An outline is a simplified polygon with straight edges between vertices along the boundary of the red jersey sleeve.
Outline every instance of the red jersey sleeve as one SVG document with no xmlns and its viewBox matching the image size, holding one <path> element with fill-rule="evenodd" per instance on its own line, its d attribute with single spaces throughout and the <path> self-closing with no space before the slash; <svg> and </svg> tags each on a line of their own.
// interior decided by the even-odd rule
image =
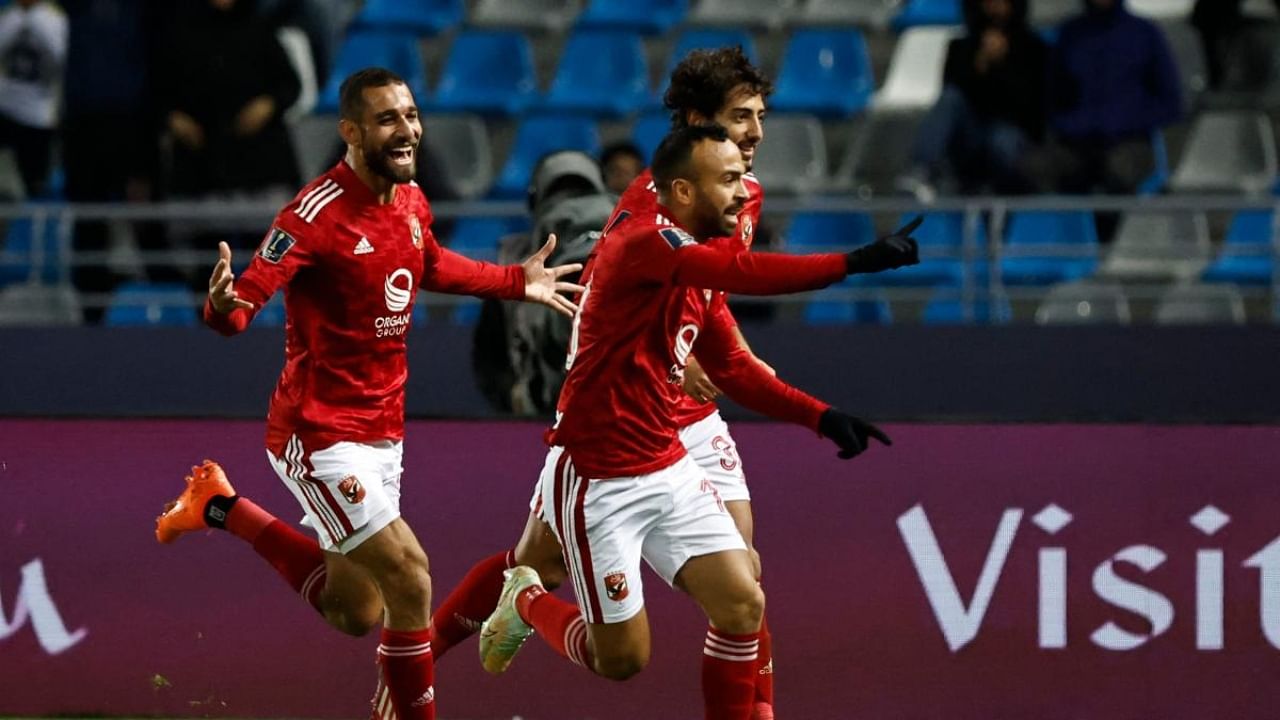
<svg viewBox="0 0 1280 720">
<path fill-rule="evenodd" d="M 829 405 L 780 380 L 768 371 L 752 354 L 742 347 L 733 331 L 734 325 L 732 316 L 725 305 L 725 310 L 708 312 L 704 326 L 695 344 L 695 355 L 713 383 L 724 391 L 730 398 L 747 408 L 769 417 L 801 425 L 817 431 L 820 418 Z"/>
<path fill-rule="evenodd" d="M 438 292 L 510 300 L 522 300 L 525 296 L 525 280 L 522 267 L 515 265 L 505 266 L 471 259 L 441 247 L 434 266 L 424 273 L 423 288 Z"/>
<path fill-rule="evenodd" d="M 631 269 L 638 279 L 750 295 L 772 295 L 820 289 L 844 278 L 847 273 L 845 255 L 836 253 L 799 256 L 770 253 L 738 253 L 719 245 L 698 244 L 685 230 L 674 227 L 657 227 L 651 232 L 638 233 L 632 237 Z"/>
<path fill-rule="evenodd" d="M 276 219 L 248 266 L 234 281 L 234 288 L 238 296 L 254 305 L 253 309 L 236 309 L 226 314 L 215 311 L 207 298 L 203 313 L 205 323 L 223 335 L 233 335 L 243 331 L 271 297 L 301 269 L 312 263 L 317 252 L 314 239 L 317 231 L 313 226 L 291 220 L 295 213 L 283 211 Z"/>
</svg>

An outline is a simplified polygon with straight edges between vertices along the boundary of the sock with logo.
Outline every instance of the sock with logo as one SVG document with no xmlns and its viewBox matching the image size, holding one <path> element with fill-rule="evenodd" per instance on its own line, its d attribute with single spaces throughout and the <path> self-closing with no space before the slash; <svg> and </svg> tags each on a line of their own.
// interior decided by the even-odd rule
<svg viewBox="0 0 1280 720">
<path fill-rule="evenodd" d="M 381 675 L 394 716 L 400 720 L 434 720 L 436 715 L 434 697 L 434 665 L 431 640 L 432 630 L 428 628 L 412 631 L 397 631 L 384 628 L 381 634 L 381 642 L 377 650 Z"/>
<path fill-rule="evenodd" d="M 594 672 L 593 663 L 587 640 L 586 624 L 577 606 L 555 597 L 538 585 L 524 589 L 516 598 L 517 612 L 555 652 L 576 664 Z"/>
<path fill-rule="evenodd" d="M 433 616 L 432 623 L 434 631 L 432 642 L 435 659 L 442 658 L 450 648 L 466 639 L 479 630 L 480 626 L 496 607 L 504 584 L 503 571 L 513 566 L 514 551 L 510 550 L 493 555 L 475 564 L 442 602 Z"/>
<path fill-rule="evenodd" d="M 768 629 L 766 617 L 762 616 L 759 634 L 759 653 L 755 686 L 755 704 L 768 706 L 771 712 L 774 701 L 773 661 L 771 651 L 771 635 Z"/>
<path fill-rule="evenodd" d="M 750 720 L 753 712 L 758 665 L 759 633 L 731 634 L 709 627 L 705 642 L 702 669 L 702 685 L 704 700 L 704 720 Z"/>
<path fill-rule="evenodd" d="M 320 595 L 325 585 L 326 575 L 324 554 L 315 540 L 299 532 L 248 499 L 238 496 L 213 496 L 205 507 L 205 522 L 212 527 L 224 529 L 252 545 L 253 549 L 271 565 L 281 577 L 313 607 L 320 611 Z"/>
</svg>

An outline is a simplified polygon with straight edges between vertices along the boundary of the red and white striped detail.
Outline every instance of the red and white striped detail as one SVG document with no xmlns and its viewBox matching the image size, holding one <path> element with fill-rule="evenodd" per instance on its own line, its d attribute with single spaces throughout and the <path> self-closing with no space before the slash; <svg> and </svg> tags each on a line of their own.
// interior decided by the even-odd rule
<svg viewBox="0 0 1280 720">
<path fill-rule="evenodd" d="M 568 453 L 564 451 L 557 462 L 555 477 L 555 522 L 564 545 L 563 549 L 567 567 L 586 620 L 595 623 L 603 622 L 603 613 L 599 596 L 598 584 L 594 574 L 585 518 L 585 501 L 589 483 L 577 474 Z"/>
<path fill-rule="evenodd" d="M 422 655 L 426 655 L 431 653 L 431 644 L 429 641 L 420 644 L 400 646 L 392 645 L 380 644 L 377 650 L 378 654 L 388 657 L 410 657 Z"/>
<path fill-rule="evenodd" d="M 705 655 L 719 659 L 734 662 L 754 662 L 758 659 L 759 643 L 758 637 L 748 640 L 735 640 L 724 636 L 711 629 L 707 634 L 704 650 Z"/>
<path fill-rule="evenodd" d="M 396 716 L 390 697 L 388 689 L 380 674 L 379 679 L 378 686 L 372 702 L 373 710 L 371 720 L 395 720 Z"/>
<path fill-rule="evenodd" d="M 294 212 L 306 222 L 311 223 L 322 209 L 343 193 L 342 187 L 334 180 L 329 178 L 305 195 Z"/>
<path fill-rule="evenodd" d="M 324 586 L 327 576 L 327 568 L 323 563 L 314 570 L 311 573 L 304 581 L 300 589 L 300 594 L 303 599 L 310 604 L 319 609 L 319 592 Z"/>
<path fill-rule="evenodd" d="M 297 435 L 292 435 L 286 445 L 284 459 L 288 476 L 297 484 L 313 513 L 321 522 L 334 545 L 338 544 L 355 530 L 349 519 L 340 511 L 340 507 L 327 488 L 312 476 L 309 460 L 301 441 Z"/>
<path fill-rule="evenodd" d="M 586 622 L 581 616 L 573 620 L 566 629 L 564 636 L 564 645 L 568 658 L 574 663 L 589 670 L 591 669 L 588 652 Z"/>
</svg>

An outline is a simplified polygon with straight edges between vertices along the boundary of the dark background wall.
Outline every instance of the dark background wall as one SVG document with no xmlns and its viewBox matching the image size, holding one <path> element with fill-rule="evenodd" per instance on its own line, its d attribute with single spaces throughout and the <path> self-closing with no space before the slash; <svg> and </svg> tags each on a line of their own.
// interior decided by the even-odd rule
<svg viewBox="0 0 1280 720">
<path fill-rule="evenodd" d="M 781 324 L 746 328 L 754 349 L 792 383 L 850 411 L 885 420 L 1268 422 L 1280 420 L 1280 387 L 1275 366 L 1280 354 L 1280 327 L 1157 328 L 1153 327 L 857 327 L 815 328 Z M 0 329 L 0 416 L 262 417 L 283 359 L 283 334 L 279 328 L 255 329 L 230 340 L 205 329 L 81 329 Z M 495 416 L 476 388 L 471 368 L 472 329 L 441 325 L 414 329 L 410 337 L 410 377 L 407 401 L 410 416 L 476 418 Z M 749 416 L 729 406 L 730 417 Z"/>
</svg>

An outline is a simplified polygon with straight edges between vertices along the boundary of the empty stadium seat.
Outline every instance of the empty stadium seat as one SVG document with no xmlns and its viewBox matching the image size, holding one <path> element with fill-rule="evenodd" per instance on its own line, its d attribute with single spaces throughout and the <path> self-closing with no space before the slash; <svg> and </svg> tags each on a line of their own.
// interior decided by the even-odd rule
<svg viewBox="0 0 1280 720">
<path fill-rule="evenodd" d="M 581 0 L 480 0 L 473 9 L 470 18 L 470 23 L 479 27 L 495 27 L 550 31 L 561 31 L 571 25 L 580 12 L 582 4 Z"/>
<path fill-rule="evenodd" d="M 339 117 L 335 114 L 311 114 L 299 118 L 287 126 L 295 152 L 299 173 L 305 182 L 328 170 L 336 162 L 341 150 L 342 142 L 338 130 Z"/>
<path fill-rule="evenodd" d="M 920 287 L 939 286 L 960 287 L 964 281 L 965 269 L 964 250 L 965 218 L 962 213 L 954 212 L 925 214 L 921 225 L 913 234 L 919 244 L 920 252 L 920 264 L 882 273 L 860 276 L 860 283 L 896 287 Z M 979 222 L 975 230 L 975 250 L 985 247 L 987 241 L 985 223 Z M 907 213 L 899 221 L 899 226 L 904 225 L 915 217 L 916 213 Z"/>
<path fill-rule="evenodd" d="M 0 286 L 29 281 L 53 283 L 69 276 L 68 262 L 59 234 L 63 228 L 57 216 L 42 217 L 39 221 L 29 216 L 0 221 L 0 227 L 4 227 L 4 239 L 0 246 Z"/>
<path fill-rule="evenodd" d="M 135 282 L 120 285 L 113 295 L 104 318 L 104 324 L 111 326 L 196 326 L 197 300 L 186 286 L 174 283 L 153 283 Z"/>
<path fill-rule="evenodd" d="M 1184 280 L 1198 277 L 1208 263 L 1211 253 L 1207 219 L 1204 213 L 1194 212 L 1163 211 L 1159 212 L 1130 212 L 1123 217 L 1109 251 L 1100 268 L 1100 273 L 1106 277 L 1124 281 L 1155 281 Z"/>
<path fill-rule="evenodd" d="M 923 311 L 922 320 L 925 324 L 938 325 L 982 324 L 1006 324 L 1012 321 L 1012 310 L 1008 298 L 1001 293 L 989 298 L 979 296 L 970 304 L 955 295 L 954 290 L 944 294 L 937 295 L 928 302 Z"/>
<path fill-rule="evenodd" d="M 906 0 L 901 11 L 892 19 L 892 24 L 895 29 L 901 29 L 924 25 L 960 25 L 963 21 L 960 0 Z"/>
<path fill-rule="evenodd" d="M 671 74 L 678 63 L 694 50 L 738 46 L 742 47 L 748 58 L 754 63 L 758 63 L 759 59 L 754 39 L 747 30 L 739 28 L 696 28 L 684 31 L 677 39 L 669 57 L 657 91 L 654 97 L 654 107 L 662 107 L 664 94 L 669 87 Z"/>
<path fill-rule="evenodd" d="M 807 112 L 826 117 L 841 117 L 856 114 L 867 106 L 874 88 L 874 79 L 866 43 L 859 30 L 812 29 L 795 32 L 786 48 L 776 86 L 776 90 L 769 103 L 771 109 L 781 112 Z"/>
<path fill-rule="evenodd" d="M 1121 288 L 1113 285 L 1075 282 L 1054 286 L 1037 309 L 1035 316 L 1036 323 L 1042 325 L 1117 324 L 1129 324 L 1131 315 L 1128 298 Z"/>
<path fill-rule="evenodd" d="M 355 27 L 372 28 L 408 32 L 419 35 L 436 34 L 460 23 L 464 13 L 464 0 L 366 0 L 353 21 Z"/>
<path fill-rule="evenodd" d="M 769 142 L 758 150 L 752 169 L 770 193 L 797 194 L 807 192 L 826 185 L 828 164 L 825 140 L 821 124 L 816 118 L 804 115 L 788 116 L 776 116 L 769 117 L 767 132 Z"/>
<path fill-rule="evenodd" d="M 578 31 L 571 36 L 561 56 L 557 71 L 543 105 L 553 111 L 586 112 L 608 116 L 623 116 L 642 108 L 648 100 L 648 72 L 646 58 L 640 36 L 631 33 L 612 31 Z"/>
<path fill-rule="evenodd" d="M 1177 192 L 1235 192 L 1263 194 L 1272 188 L 1278 169 L 1274 135 L 1267 116 L 1261 113 L 1205 112 L 1195 119 L 1185 150 L 1169 185 Z"/>
<path fill-rule="evenodd" d="M 454 190 L 464 199 L 476 198 L 487 192 L 493 181 L 493 154 L 486 125 L 478 116 L 466 114 L 451 114 L 443 115 L 431 114 L 423 117 L 423 142 L 428 144 L 436 160 L 443 165 L 443 173 Z"/>
<path fill-rule="evenodd" d="M 1231 285 L 1220 284 L 1216 285 L 1188 284 L 1172 286 L 1162 294 L 1155 309 L 1156 324 L 1167 325 L 1245 324 L 1246 316 L 1243 298 L 1239 290 Z"/>
<path fill-rule="evenodd" d="M 1184 20 L 1188 18 L 1197 0 L 1127 0 L 1127 7 L 1131 13 L 1155 20 Z"/>
<path fill-rule="evenodd" d="M 1093 213 L 1085 211 L 1052 212 L 1048 211 L 1023 211 L 1012 214 L 1008 221 L 999 265 L 1003 283 L 1007 285 L 1044 285 L 1075 280 L 1088 276 L 1096 269 L 1099 244 Z"/>
<path fill-rule="evenodd" d="M 432 104 L 433 108 L 444 111 L 468 111 L 490 114 L 515 115 L 523 111 L 536 99 L 537 91 L 533 54 L 529 41 L 522 33 L 511 31 L 467 31 L 459 34 L 453 41 Z"/>
<path fill-rule="evenodd" d="M 1220 255 L 1207 269 L 1201 278 L 1206 282 L 1225 283 L 1247 286 L 1269 286 L 1274 279 L 1274 213 L 1270 211 L 1242 211 L 1233 218 Z"/>
<path fill-rule="evenodd" d="M 854 25 L 872 28 L 881 28 L 887 26 L 891 17 L 896 13 L 901 0 L 808 0 L 799 13 L 798 21 L 805 24 L 816 25 Z"/>
<path fill-rule="evenodd" d="M 881 194 L 897 194 L 895 182 L 910 166 L 910 154 L 924 111 L 908 109 L 898 110 L 882 110 L 874 106 L 849 144 L 832 183 L 832 187 L 852 190 L 861 197 L 870 197 Z"/>
<path fill-rule="evenodd" d="M 283 292 L 276 292 L 256 314 L 252 322 L 253 327 L 283 327 L 286 323 L 286 312 Z"/>
<path fill-rule="evenodd" d="M 68 285 L 47 285 L 21 284 L 0 289 L 0 326 L 77 326 L 82 322 L 81 306 L 75 290 Z"/>
<path fill-rule="evenodd" d="M 640 150 L 646 164 L 650 162 L 657 147 L 671 129 L 671 114 L 665 110 L 659 110 L 646 113 L 639 116 L 633 124 L 631 134 L 632 141 Z"/>
<path fill-rule="evenodd" d="M 493 262 L 498 262 L 499 241 L 510 233 L 528 231 L 528 221 L 523 217 L 465 217 L 458 220 L 448 244 L 449 248 L 472 259 Z M 472 326 L 478 321 L 481 310 L 481 300 L 473 297 L 453 297 L 454 303 L 449 312 L 449 322 L 456 325 Z"/>
<path fill-rule="evenodd" d="M 649 34 L 661 34 L 680 22 L 688 11 L 688 0 L 647 0 L 641 3 L 634 0 L 592 0 L 578 19 L 578 26 L 584 28 L 607 29 L 631 31 Z"/>
<path fill-rule="evenodd" d="M 892 110 L 926 110 L 933 106 L 941 94 L 946 54 L 950 41 L 961 34 L 955 28 L 911 28 L 902 34 L 894 48 L 884 85 L 875 95 L 873 102 L 875 109 Z"/>
<path fill-rule="evenodd" d="M 780 28 L 795 12 L 799 0 L 700 0 L 689 15 L 689 21 L 696 24 L 732 26 L 745 26 L 773 30 Z"/>
<path fill-rule="evenodd" d="M 893 320 L 891 305 L 883 299 L 868 299 L 848 300 L 840 297 L 841 289 L 846 291 L 852 286 L 847 282 L 826 290 L 820 290 L 814 293 L 812 299 L 807 302 L 802 312 L 804 322 L 811 325 L 866 324 L 891 324 Z"/>
<path fill-rule="evenodd" d="M 846 251 L 875 241 L 876 235 L 874 224 L 870 215 L 862 213 L 826 212 L 800 212 L 793 216 L 786 235 L 787 251 L 801 254 L 819 252 Z"/>
<path fill-rule="evenodd" d="M 339 91 L 341 83 L 346 77 L 360 69 L 371 66 L 381 66 L 391 70 L 403 77 L 420 105 L 427 101 L 425 69 L 418 39 L 412 34 L 400 30 L 355 30 L 348 33 L 338 54 L 333 73 L 321 94 L 316 109 L 317 113 L 336 113 L 339 108 Z"/>
<path fill-rule="evenodd" d="M 599 135 L 594 121 L 587 117 L 575 115 L 534 114 L 525 117 L 517 129 L 511 152 L 491 193 L 495 198 L 516 198 L 525 196 L 533 168 L 542 156 L 558 150 L 579 150 L 598 157 L 601 147 Z"/>
</svg>

